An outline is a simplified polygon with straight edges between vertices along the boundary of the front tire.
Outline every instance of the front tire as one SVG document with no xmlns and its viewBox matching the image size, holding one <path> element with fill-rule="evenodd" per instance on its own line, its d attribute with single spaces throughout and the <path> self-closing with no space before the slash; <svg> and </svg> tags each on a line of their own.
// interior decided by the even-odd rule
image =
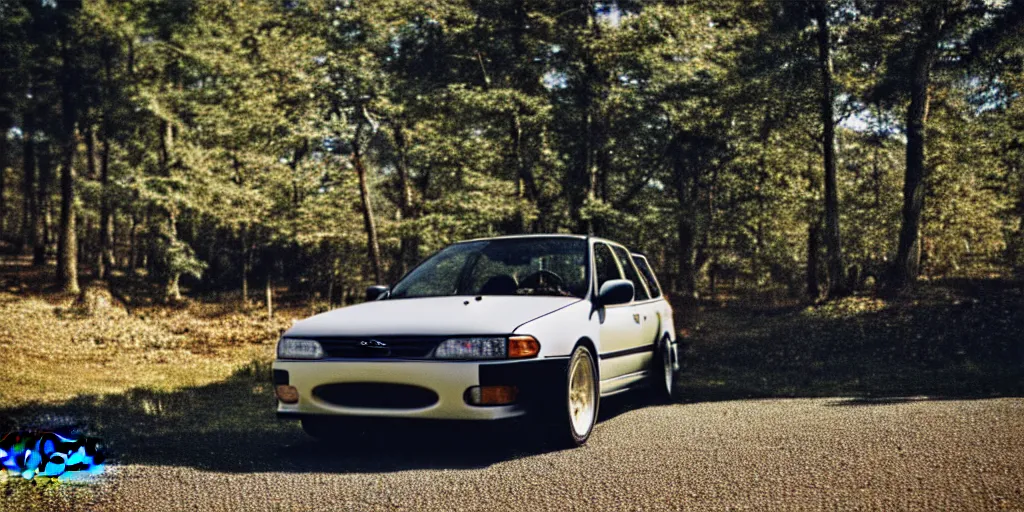
<svg viewBox="0 0 1024 512">
<path fill-rule="evenodd" d="M 554 440 L 559 446 L 575 447 L 584 444 L 588 439 L 597 420 L 600 397 L 597 364 L 592 352 L 585 345 L 579 345 L 574 350 L 568 363 L 562 403 L 555 410 L 551 427 Z"/>
</svg>

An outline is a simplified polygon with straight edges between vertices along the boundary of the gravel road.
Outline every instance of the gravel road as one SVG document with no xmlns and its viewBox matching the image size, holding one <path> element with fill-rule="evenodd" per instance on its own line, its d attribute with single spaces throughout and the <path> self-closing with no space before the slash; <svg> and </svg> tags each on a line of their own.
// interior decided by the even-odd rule
<svg viewBox="0 0 1024 512">
<path fill-rule="evenodd" d="M 275 443 L 241 444 L 235 461 L 213 470 L 198 464 L 112 466 L 94 501 L 78 505 L 103 510 L 512 510 L 813 509 L 1024 510 L 1024 399 L 932 400 L 772 399 L 647 406 L 613 398 L 602 402 L 602 420 L 588 444 L 581 449 L 547 452 L 489 446 L 478 439 L 463 440 L 463 429 L 421 432 L 409 442 L 355 441 L 349 446 L 329 447 L 304 439 L 297 429 Z"/>
</svg>

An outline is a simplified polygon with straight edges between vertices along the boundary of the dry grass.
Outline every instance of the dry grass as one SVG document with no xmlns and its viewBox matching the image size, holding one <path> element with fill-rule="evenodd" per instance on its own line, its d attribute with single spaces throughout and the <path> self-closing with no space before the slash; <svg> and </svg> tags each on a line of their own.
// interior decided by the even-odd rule
<svg viewBox="0 0 1024 512">
<path fill-rule="evenodd" d="M 274 321 L 268 321 L 266 311 L 259 307 L 241 308 L 237 301 L 222 303 L 193 300 L 178 307 L 156 305 L 150 300 L 139 300 L 137 307 L 127 308 L 122 304 L 86 314 L 73 297 L 52 289 L 53 267 L 32 268 L 24 261 L 6 259 L 0 269 L 0 430 L 74 425 L 105 439 L 115 460 L 129 453 L 130 440 L 139 439 L 138 427 L 147 432 L 194 431 L 204 428 L 216 428 L 221 422 L 254 423 L 250 417 L 234 411 L 241 406 L 247 412 L 272 414 L 269 366 L 277 337 L 297 319 L 309 315 L 308 307 L 287 307 L 276 311 Z M 27 510 L 86 510 L 94 496 L 93 486 L 23 481 L 0 472 L 0 511 L 8 504 Z M 193 418 L 185 426 L 169 418 Z M 197 395 L 206 400 L 206 405 L 197 406 Z M 211 411 L 208 415 L 196 414 L 196 409 Z M 258 421 L 277 428 L 276 421 Z M 224 390 L 204 395 L 201 390 Z M 188 445 L 187 436 L 177 444 Z"/>
<path fill-rule="evenodd" d="M 237 305 L 192 301 L 180 307 L 148 305 L 127 310 L 120 305 L 93 315 L 82 315 L 74 306 L 74 297 L 46 289 L 52 270 L 30 268 L 22 262 L 9 263 L 0 270 L 0 389 L 0 406 L 7 408 L 31 404 L 52 403 L 82 395 L 120 393 L 132 388 L 147 388 L 164 391 L 199 386 L 224 379 L 241 366 L 254 360 L 270 361 L 277 336 L 297 319 L 307 315 L 305 308 L 291 308 L 277 311 L 273 321 L 267 321 L 265 310 L 255 307 L 243 312 Z"/>
</svg>

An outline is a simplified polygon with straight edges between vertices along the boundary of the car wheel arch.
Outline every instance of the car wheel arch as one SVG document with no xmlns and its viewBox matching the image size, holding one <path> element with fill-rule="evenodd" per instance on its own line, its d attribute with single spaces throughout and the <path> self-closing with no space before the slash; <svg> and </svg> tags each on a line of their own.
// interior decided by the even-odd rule
<svg viewBox="0 0 1024 512">
<path fill-rule="evenodd" d="M 600 356 L 593 341 L 589 337 L 585 336 L 579 339 L 574 345 L 572 351 L 570 351 L 570 356 L 580 345 L 587 347 L 591 353 L 594 360 L 595 371 L 597 374 L 597 379 L 598 387 L 600 387 L 600 383 L 601 373 L 599 361 L 600 361 Z"/>
</svg>

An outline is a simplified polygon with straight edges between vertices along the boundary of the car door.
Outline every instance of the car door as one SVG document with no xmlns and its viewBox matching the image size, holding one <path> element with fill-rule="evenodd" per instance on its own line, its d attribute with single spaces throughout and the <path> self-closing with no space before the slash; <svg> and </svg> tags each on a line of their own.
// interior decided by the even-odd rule
<svg viewBox="0 0 1024 512">
<path fill-rule="evenodd" d="M 664 332 L 673 332 L 673 320 L 671 306 L 664 298 L 656 277 L 650 265 L 645 256 L 634 253 L 632 255 L 633 261 L 647 285 L 651 298 L 651 302 L 649 306 L 651 314 L 655 315 L 658 322 L 657 336 Z"/>
<path fill-rule="evenodd" d="M 632 304 L 634 320 L 640 327 L 632 346 L 637 353 L 635 359 L 636 371 L 645 370 L 649 368 L 656 344 L 660 325 L 660 317 L 655 303 L 652 299 L 649 288 L 645 280 L 633 262 L 630 252 L 622 246 L 613 244 L 612 248 L 622 267 L 625 278 L 631 281 L 634 285 L 634 300 Z"/>
<path fill-rule="evenodd" d="M 600 322 L 599 364 L 602 381 L 602 392 L 604 388 L 604 381 L 614 379 L 630 372 L 631 368 L 622 359 L 634 345 L 640 326 L 634 322 L 632 303 L 603 306 L 596 313 Z M 594 296 L 598 293 L 604 283 L 616 279 L 623 279 L 621 267 L 610 246 L 602 242 L 595 242 L 593 246 Z"/>
</svg>

